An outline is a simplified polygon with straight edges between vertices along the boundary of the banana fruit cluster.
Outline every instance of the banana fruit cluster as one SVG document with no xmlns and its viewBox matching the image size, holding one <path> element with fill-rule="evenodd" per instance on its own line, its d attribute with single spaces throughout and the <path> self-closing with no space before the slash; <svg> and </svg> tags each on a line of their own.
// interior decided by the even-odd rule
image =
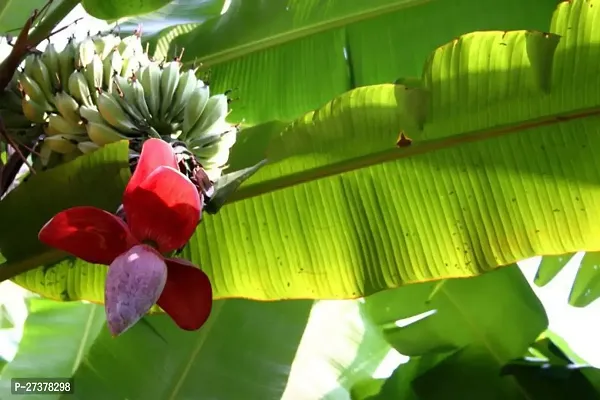
<svg viewBox="0 0 600 400">
<path fill-rule="evenodd" d="M 194 68 L 182 72 L 182 65 L 178 60 L 159 62 L 151 60 L 144 50 L 139 35 L 135 34 L 122 39 L 110 33 L 89 36 L 79 42 L 72 39 L 60 53 L 50 43 L 42 54 L 30 54 L 25 60 L 23 69 L 16 74 L 20 93 L 21 114 L 16 109 L 14 97 L 11 103 L 15 113 L 21 117 L 14 124 L 6 119 L 11 128 L 22 126 L 28 129 L 41 126 L 44 136 L 38 150 L 40 163 L 46 167 L 53 154 L 59 154 L 67 161 L 80 155 L 92 152 L 107 144 L 122 140 L 143 140 L 149 137 L 158 137 L 171 142 L 183 142 L 213 181 L 217 179 L 228 159 L 230 149 L 235 142 L 238 129 L 225 121 L 228 113 L 228 97 L 222 94 L 210 96 L 209 87 L 197 78 Z"/>
<path fill-rule="evenodd" d="M 5 126 L 8 135 L 12 138 L 15 143 L 20 144 L 30 142 L 40 135 L 40 127 L 36 125 L 23 114 L 22 107 L 21 93 L 18 88 L 17 74 L 15 74 L 12 79 L 4 90 L 0 92 L 0 116 Z"/>
</svg>

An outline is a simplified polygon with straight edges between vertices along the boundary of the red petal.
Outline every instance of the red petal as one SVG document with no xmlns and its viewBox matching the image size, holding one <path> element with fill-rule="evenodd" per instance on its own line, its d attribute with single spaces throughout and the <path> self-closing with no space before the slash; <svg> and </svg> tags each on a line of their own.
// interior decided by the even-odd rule
<svg viewBox="0 0 600 400">
<path fill-rule="evenodd" d="M 129 181 L 125 191 L 125 197 L 134 190 L 156 169 L 161 166 L 167 166 L 176 169 L 178 169 L 176 156 L 172 147 L 166 142 L 160 139 L 151 138 L 145 141 L 134 173 Z"/>
<path fill-rule="evenodd" d="M 184 260 L 178 259 L 165 259 L 167 266 L 167 282 L 161 295 L 157 303 L 176 323 L 180 328 L 189 331 L 199 329 L 206 321 L 210 314 L 212 306 L 212 290 L 210 282 L 206 274 L 192 264 Z"/>
<path fill-rule="evenodd" d="M 140 241 L 148 240 L 156 243 L 161 253 L 169 252 L 183 247 L 193 234 L 200 220 L 201 206 L 200 197 L 196 188 L 191 181 L 178 171 L 168 167 L 159 167 L 134 191 L 124 198 L 123 203 L 128 225 L 133 235 Z"/>
<path fill-rule="evenodd" d="M 157 301 L 165 285 L 167 277 L 167 268 L 163 257 L 148 245 L 137 245 L 125 253 L 118 256 L 110 266 L 106 277 L 105 294 L 105 309 L 108 326 L 113 336 L 117 336 L 135 324 Z"/>
<path fill-rule="evenodd" d="M 82 206 L 68 209 L 57 214 L 42 227 L 38 235 L 40 241 L 47 245 L 69 253 L 88 262 L 108 265 L 117 257 L 135 244 L 135 240 L 122 220 L 107 211 L 93 207 Z"/>
</svg>

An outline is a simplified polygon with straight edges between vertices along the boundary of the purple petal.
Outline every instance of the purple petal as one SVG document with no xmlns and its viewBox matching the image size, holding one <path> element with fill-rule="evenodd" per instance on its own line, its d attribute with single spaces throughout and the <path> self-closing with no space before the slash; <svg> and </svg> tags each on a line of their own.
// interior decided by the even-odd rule
<svg viewBox="0 0 600 400">
<path fill-rule="evenodd" d="M 167 269 L 163 258 L 157 251 L 146 245 L 137 245 L 116 258 L 110 266 L 106 279 L 105 294 L 105 309 L 108 326 L 113 336 L 119 335 L 136 323 L 157 301 L 164 288 L 167 277 Z"/>
</svg>

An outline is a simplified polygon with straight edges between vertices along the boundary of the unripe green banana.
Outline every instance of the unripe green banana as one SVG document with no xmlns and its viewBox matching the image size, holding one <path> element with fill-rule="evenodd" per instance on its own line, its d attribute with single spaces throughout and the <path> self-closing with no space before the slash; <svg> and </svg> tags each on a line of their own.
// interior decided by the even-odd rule
<svg viewBox="0 0 600 400">
<path fill-rule="evenodd" d="M 68 83 L 68 88 L 71 95 L 83 105 L 92 106 L 93 104 L 90 90 L 86 79 L 83 73 L 79 71 L 74 71 L 69 78 Z"/>
<path fill-rule="evenodd" d="M 69 83 L 69 79 L 71 75 L 75 69 L 75 60 L 77 53 L 77 47 L 73 39 L 69 39 L 65 47 L 59 54 L 60 80 L 61 85 L 63 89 L 68 88 Z"/>
<path fill-rule="evenodd" d="M 43 126 L 43 131 L 46 136 L 52 136 L 60 135 L 64 134 L 53 127 L 52 127 L 47 123 L 46 122 Z"/>
<path fill-rule="evenodd" d="M 195 91 L 191 94 L 184 110 L 182 132 L 183 137 L 188 137 L 188 134 L 196 124 L 200 118 L 208 102 L 210 94 L 209 87 L 199 80 L 197 82 Z"/>
<path fill-rule="evenodd" d="M 133 99 L 137 108 L 148 122 L 152 121 L 152 117 L 148 108 L 145 98 L 144 93 L 144 89 L 142 85 L 136 77 L 134 76 L 131 83 L 132 93 Z"/>
<path fill-rule="evenodd" d="M 38 151 L 39 155 L 39 160 L 43 167 L 47 166 L 50 160 L 50 158 L 52 154 L 52 150 L 49 144 L 44 142 L 41 143 L 41 144 Z"/>
<path fill-rule="evenodd" d="M 122 134 L 110 126 L 103 123 L 89 123 L 87 126 L 87 130 L 88 136 L 92 142 L 98 146 L 102 146 L 122 140 L 126 140 L 129 138 Z"/>
<path fill-rule="evenodd" d="M 39 135 L 40 126 L 47 135 L 36 150 L 51 154 L 55 159 L 50 167 L 96 150 L 102 146 L 116 141 L 159 137 L 183 140 L 189 149 L 187 157 L 194 155 L 211 176 L 218 176 L 228 159 L 231 146 L 235 143 L 238 128 L 227 123 L 228 101 L 225 95 L 210 96 L 210 89 L 196 77 L 195 70 L 182 71 L 180 62 L 175 60 L 164 63 L 150 62 L 142 47 L 139 36 L 133 35 L 121 41 L 115 34 L 103 35 L 99 34 L 79 42 L 70 41 L 62 52 L 58 53 L 52 44 L 41 56 L 33 55 L 26 60 L 24 72 L 17 72 L 12 79 L 20 83 L 7 87 L 6 92 L 13 96 L 0 95 L 0 115 L 9 125 L 10 135 Z M 15 112 L 11 113 L 3 103 L 14 103 Z M 33 157 L 33 162 L 43 162 L 37 152 Z"/>
<path fill-rule="evenodd" d="M 120 54 L 117 50 L 113 50 L 109 55 L 103 62 L 104 69 L 103 74 L 104 87 L 109 93 L 112 89 L 113 81 L 113 76 L 119 73 L 122 69 L 123 64 L 123 60 Z"/>
<path fill-rule="evenodd" d="M 117 48 L 124 59 L 130 58 L 135 55 L 145 53 L 141 41 L 140 36 L 136 34 L 133 34 L 122 39 Z"/>
<path fill-rule="evenodd" d="M 140 64 L 139 57 L 135 54 L 130 57 L 126 58 L 123 59 L 123 63 L 121 71 L 120 70 L 120 75 L 124 77 L 129 78 L 132 76 L 135 71 L 139 70 L 141 66 Z"/>
<path fill-rule="evenodd" d="M 195 75 L 195 70 L 190 69 L 180 75 L 178 84 L 166 119 L 172 121 L 185 107 L 191 95 L 194 91 L 196 89 L 197 79 Z"/>
<path fill-rule="evenodd" d="M 98 110 L 105 121 L 113 127 L 124 133 L 134 133 L 137 129 L 135 124 L 131 121 L 129 116 L 121 106 L 117 100 L 111 95 L 104 92 L 98 96 L 97 103 Z"/>
<path fill-rule="evenodd" d="M 195 133 L 195 131 L 189 136 L 187 138 L 190 148 L 195 147 L 201 147 L 212 143 L 221 140 L 224 135 L 231 131 L 235 129 L 232 125 L 226 122 L 224 118 L 215 123 L 207 130 L 200 130 L 197 136 L 193 136 Z M 234 136 L 234 143 L 235 141 L 235 134 Z"/>
<path fill-rule="evenodd" d="M 221 134 L 221 138 L 220 139 L 221 143 L 229 148 L 233 147 L 233 146 L 236 142 L 239 128 L 237 127 L 230 127 L 233 128 Z"/>
<path fill-rule="evenodd" d="M 35 123 L 41 123 L 45 122 L 48 118 L 47 107 L 38 103 L 34 101 L 26 94 L 25 94 L 22 100 L 22 111 L 26 118 Z"/>
<path fill-rule="evenodd" d="M 33 61 L 32 75 L 31 76 L 36 82 L 40 87 L 49 103 L 52 104 L 52 100 L 54 95 L 54 90 L 52 86 L 52 80 L 48 69 L 41 59 L 41 56 L 36 56 Z"/>
<path fill-rule="evenodd" d="M 18 69 L 12 76 L 10 81 L 5 89 L 13 93 L 18 96 L 20 101 L 21 95 L 21 91 L 19 88 L 19 80 L 21 73 Z"/>
<path fill-rule="evenodd" d="M 183 123 L 185 111 L 185 107 L 179 111 L 173 118 L 173 120 L 178 121 L 180 121 L 182 124 L 182 130 L 183 128 Z"/>
<path fill-rule="evenodd" d="M 74 98 L 64 91 L 59 91 L 55 96 L 55 103 L 56 107 L 61 115 L 68 121 L 74 124 L 78 124 L 81 120 L 79 113 L 79 104 Z"/>
<path fill-rule="evenodd" d="M 223 144 L 217 142 L 210 145 L 195 148 L 191 150 L 195 155 L 204 160 L 214 163 L 219 163 L 213 159 L 224 151 L 221 150 L 228 151 L 228 147 Z M 225 158 L 224 162 L 228 161 Z"/>
<path fill-rule="evenodd" d="M 111 92 L 113 94 L 122 94 L 125 99 L 132 101 L 133 97 L 133 89 L 129 81 L 126 77 L 115 75 L 113 78 L 113 88 Z"/>
<path fill-rule="evenodd" d="M 34 65 L 33 61 L 34 61 L 38 54 L 32 53 L 26 56 L 23 62 L 23 73 L 24 73 L 29 76 L 32 76 L 32 72 Z"/>
<path fill-rule="evenodd" d="M 47 146 L 53 151 L 62 154 L 67 154 L 77 150 L 77 141 L 75 136 L 71 135 L 57 135 L 55 136 L 48 136 L 44 138 L 44 143 L 47 143 Z"/>
<path fill-rule="evenodd" d="M 53 44 L 49 43 L 44 51 L 41 56 L 42 60 L 46 66 L 50 75 L 52 88 L 55 90 L 59 88 L 60 78 L 60 71 L 59 54 Z"/>
<path fill-rule="evenodd" d="M 166 119 L 169 110 L 172 105 L 174 99 L 174 95 L 178 85 L 180 73 L 180 68 L 181 64 L 177 61 L 172 61 L 164 64 L 161 75 L 160 89 L 161 103 L 159 119 L 171 122 Z"/>
<path fill-rule="evenodd" d="M 143 126 L 146 119 L 137 107 L 134 96 L 132 86 L 127 78 L 115 75 L 114 80 L 112 95 L 131 118 L 139 126 Z"/>
<path fill-rule="evenodd" d="M 45 95 L 43 91 L 40 87 L 28 74 L 22 73 L 20 77 L 20 83 L 26 95 L 33 101 L 43 107 L 47 111 L 53 111 L 53 108 L 47 100 Z"/>
<path fill-rule="evenodd" d="M 141 113 L 137 108 L 133 102 L 122 95 L 122 93 L 116 92 L 112 93 L 112 95 L 117 101 L 118 103 L 129 116 L 134 125 L 139 128 L 146 127 L 148 126 L 147 122 Z"/>
<path fill-rule="evenodd" d="M 161 71 L 160 67 L 156 63 L 152 63 L 145 67 L 142 67 L 139 71 L 139 78 L 144 90 L 145 99 L 151 114 L 153 117 L 158 118 L 160 109 L 160 93 Z"/>
<path fill-rule="evenodd" d="M 83 118 L 88 123 L 93 122 L 100 123 L 104 123 L 104 120 L 100 114 L 96 106 L 88 106 L 82 105 L 79 109 L 79 113 L 82 119 Z"/>
<path fill-rule="evenodd" d="M 99 34 L 92 38 L 95 44 L 96 52 L 102 60 L 106 59 L 112 51 L 116 49 L 121 41 L 119 37 L 113 34 L 104 34 L 106 35 Z"/>
<path fill-rule="evenodd" d="M 197 149 L 191 150 L 198 159 L 198 162 L 202 165 L 214 165 L 220 167 L 227 163 L 229 156 L 229 148 L 222 143 L 218 142 L 211 145 L 202 147 Z"/>
<path fill-rule="evenodd" d="M 96 48 L 93 39 L 90 37 L 88 37 L 79 43 L 77 56 L 75 60 L 75 68 L 80 69 L 91 63 L 96 52 Z"/>
<path fill-rule="evenodd" d="M 85 141 L 84 142 L 80 142 L 77 146 L 80 151 L 84 154 L 88 154 L 93 152 L 99 149 L 101 147 L 100 146 L 91 141 Z"/>
<path fill-rule="evenodd" d="M 228 101 L 227 96 L 220 94 L 219 95 L 211 96 L 208 100 L 200 118 L 197 123 L 187 137 L 193 138 L 200 137 L 202 132 L 209 131 L 212 126 L 217 123 L 224 120 L 228 114 Z"/>
<path fill-rule="evenodd" d="M 104 67 L 99 55 L 95 54 L 92 59 L 92 62 L 87 65 L 83 70 L 87 82 L 93 99 L 97 99 L 98 89 L 102 89 L 103 81 L 103 73 Z"/>
<path fill-rule="evenodd" d="M 60 132 L 64 134 L 75 135 L 87 133 L 85 127 L 83 124 L 69 122 L 69 121 L 60 115 L 56 114 L 51 114 L 48 119 L 48 127 L 53 131 Z"/>
</svg>

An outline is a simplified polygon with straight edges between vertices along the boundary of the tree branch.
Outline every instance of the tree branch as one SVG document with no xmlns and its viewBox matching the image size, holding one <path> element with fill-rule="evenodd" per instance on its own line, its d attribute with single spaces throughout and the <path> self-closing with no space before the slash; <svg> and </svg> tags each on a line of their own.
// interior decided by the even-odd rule
<svg viewBox="0 0 600 400">
<path fill-rule="evenodd" d="M 63 0 L 51 11 L 47 13 L 54 0 L 49 0 L 40 11 L 36 9 L 32 11 L 31 15 L 24 24 L 20 31 L 9 55 L 4 59 L 0 65 L 0 92 L 4 91 L 11 80 L 20 64 L 27 54 L 39 44 L 43 40 L 50 36 L 55 26 L 66 17 L 81 0 Z M 8 135 L 4 126 L 3 122 L 0 117 L 0 139 L 13 147 L 17 154 L 20 160 L 16 160 L 14 156 L 9 159 L 5 165 L 0 165 L 0 196 L 3 194 L 23 163 L 28 163 L 20 145 L 15 143 Z M 32 27 L 40 15 L 44 15 L 42 19 L 32 32 Z M 30 165 L 31 172 L 36 173 L 34 172 Z"/>
<path fill-rule="evenodd" d="M 10 53 L 0 65 L 0 91 L 4 90 L 12 78 L 19 65 L 31 49 L 35 48 L 41 41 L 49 37 L 55 26 L 70 13 L 73 8 L 79 4 L 81 0 L 62 0 L 53 10 L 46 15 L 34 30 L 30 33 L 32 26 L 40 14 L 40 10 L 33 10 L 31 16 L 27 19 L 16 40 Z M 42 11 L 50 6 L 54 0 L 48 0 Z"/>
</svg>

